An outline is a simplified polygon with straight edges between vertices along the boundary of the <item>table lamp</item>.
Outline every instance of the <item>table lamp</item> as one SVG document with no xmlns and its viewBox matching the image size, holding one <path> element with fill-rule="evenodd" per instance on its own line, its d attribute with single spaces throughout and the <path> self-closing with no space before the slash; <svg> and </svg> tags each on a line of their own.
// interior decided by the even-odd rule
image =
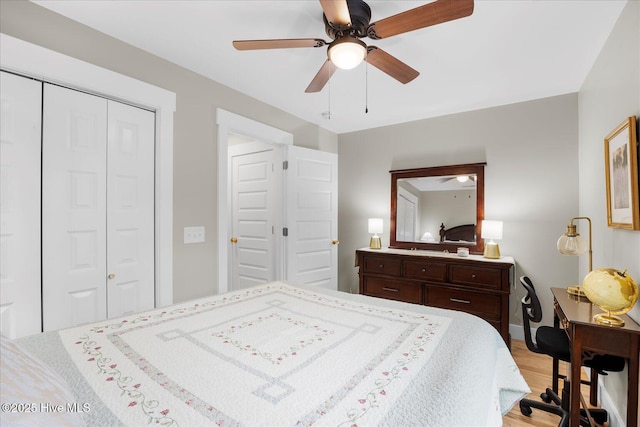
<svg viewBox="0 0 640 427">
<path fill-rule="evenodd" d="M 500 258 L 500 253 L 498 244 L 493 240 L 498 240 L 502 239 L 503 225 L 503 221 L 482 220 L 482 225 L 481 238 L 490 240 L 484 244 L 484 258 L 496 259 Z"/>
<path fill-rule="evenodd" d="M 435 242 L 435 240 L 433 236 L 430 232 L 426 232 L 421 236 L 420 240 L 422 241 L 431 242 Z"/>
<path fill-rule="evenodd" d="M 383 232 L 383 218 L 368 218 L 368 232 L 373 235 L 370 240 L 370 249 L 381 249 L 381 239 L 377 234 Z"/>
</svg>

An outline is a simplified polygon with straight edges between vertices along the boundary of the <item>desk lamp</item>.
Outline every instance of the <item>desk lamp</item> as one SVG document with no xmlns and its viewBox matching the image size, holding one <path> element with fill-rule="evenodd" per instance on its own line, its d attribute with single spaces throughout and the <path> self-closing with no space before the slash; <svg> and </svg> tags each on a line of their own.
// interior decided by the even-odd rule
<svg viewBox="0 0 640 427">
<path fill-rule="evenodd" d="M 567 227 L 567 231 L 557 240 L 557 248 L 560 253 L 564 255 L 579 256 L 585 253 L 587 249 L 587 244 L 577 231 L 577 227 L 573 221 L 582 219 L 588 221 L 589 229 L 589 239 L 588 243 L 589 259 L 589 272 L 592 272 L 592 225 L 589 217 L 572 217 Z M 569 286 L 566 290 L 570 293 L 578 295 L 583 295 L 580 286 Z"/>
</svg>

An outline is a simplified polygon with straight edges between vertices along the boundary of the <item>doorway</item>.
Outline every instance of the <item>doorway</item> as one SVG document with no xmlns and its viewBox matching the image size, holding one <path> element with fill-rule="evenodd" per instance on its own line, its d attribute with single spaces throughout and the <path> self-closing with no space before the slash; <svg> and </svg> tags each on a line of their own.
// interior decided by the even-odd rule
<svg viewBox="0 0 640 427">
<path fill-rule="evenodd" d="M 224 293 L 231 290 L 230 276 L 231 272 L 231 250 L 230 246 L 232 235 L 231 219 L 232 193 L 231 189 L 232 185 L 229 161 L 229 147 L 234 144 L 234 140 L 242 142 L 258 141 L 277 147 L 293 146 L 293 135 L 289 133 L 227 111 L 222 109 L 217 109 L 216 114 L 218 148 L 217 204 L 218 208 L 218 221 L 217 225 L 218 239 L 217 251 L 218 255 L 218 293 Z M 278 207 L 280 213 L 282 208 Z"/>
<path fill-rule="evenodd" d="M 234 188 L 233 164 L 230 154 L 239 148 L 231 148 L 237 141 L 245 154 L 261 152 L 266 156 L 266 151 L 270 151 L 273 181 L 271 206 L 268 226 L 259 216 L 246 224 L 255 227 L 249 231 L 257 239 L 254 243 L 270 248 L 272 252 L 268 256 L 263 250 L 243 254 L 253 256 L 249 263 L 254 273 L 267 264 L 273 269 L 272 273 L 258 277 L 246 275 L 245 286 L 253 280 L 255 284 L 273 280 L 293 280 L 297 283 L 337 289 L 337 252 L 338 238 L 337 231 L 337 154 L 293 146 L 293 136 L 288 133 L 220 109 L 217 111 L 218 137 L 218 290 L 221 294 L 232 289 L 235 277 L 247 272 L 234 259 L 240 259 L 241 245 L 237 235 L 239 224 L 234 218 L 234 197 L 239 197 Z M 266 169 L 258 167 L 251 172 L 257 177 Z"/>
</svg>

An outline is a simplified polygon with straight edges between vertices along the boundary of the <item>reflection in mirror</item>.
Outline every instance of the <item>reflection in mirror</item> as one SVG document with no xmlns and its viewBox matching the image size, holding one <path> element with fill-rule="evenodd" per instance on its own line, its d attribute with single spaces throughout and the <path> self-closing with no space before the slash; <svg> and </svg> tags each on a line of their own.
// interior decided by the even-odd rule
<svg viewBox="0 0 640 427">
<path fill-rule="evenodd" d="M 397 186 L 396 241 L 436 243 L 446 241 L 459 241 L 463 243 L 475 243 L 476 199 L 477 174 L 467 174 L 463 175 L 455 175 L 398 179 Z M 453 236 L 445 231 L 455 226 L 468 226 L 466 236 L 463 229 L 459 228 L 459 233 Z"/>
<path fill-rule="evenodd" d="M 479 227 L 484 215 L 484 163 L 392 171 L 391 231 L 390 246 L 398 248 L 453 250 L 460 246 L 468 247 L 472 252 L 482 251 L 483 245 Z"/>
</svg>

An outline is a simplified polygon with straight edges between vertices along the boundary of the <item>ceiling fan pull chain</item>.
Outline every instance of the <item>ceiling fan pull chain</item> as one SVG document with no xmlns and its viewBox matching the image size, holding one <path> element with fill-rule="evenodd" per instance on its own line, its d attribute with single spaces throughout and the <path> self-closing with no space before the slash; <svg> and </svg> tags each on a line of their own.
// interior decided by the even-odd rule
<svg viewBox="0 0 640 427">
<path fill-rule="evenodd" d="M 328 84 L 328 118 L 331 119 L 331 80 L 329 77 Z"/>
<path fill-rule="evenodd" d="M 368 61 L 365 61 L 365 114 L 368 114 Z"/>
</svg>

